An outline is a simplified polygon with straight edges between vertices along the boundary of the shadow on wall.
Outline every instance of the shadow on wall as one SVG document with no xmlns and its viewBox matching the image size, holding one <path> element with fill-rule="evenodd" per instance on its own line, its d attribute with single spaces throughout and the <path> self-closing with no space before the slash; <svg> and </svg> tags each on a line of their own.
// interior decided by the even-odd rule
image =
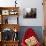
<svg viewBox="0 0 46 46">
<path fill-rule="evenodd" d="M 40 42 L 43 43 L 43 31 L 41 26 L 21 26 L 20 29 L 19 33 L 19 37 L 20 43 L 22 39 L 26 30 L 29 28 L 32 28 L 36 33 Z"/>
</svg>

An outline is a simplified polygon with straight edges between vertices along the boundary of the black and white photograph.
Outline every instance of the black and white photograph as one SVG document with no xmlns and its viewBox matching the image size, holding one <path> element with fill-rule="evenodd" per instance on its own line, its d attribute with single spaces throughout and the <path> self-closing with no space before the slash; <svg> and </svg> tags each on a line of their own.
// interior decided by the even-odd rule
<svg viewBox="0 0 46 46">
<path fill-rule="evenodd" d="M 26 15 L 24 15 L 24 18 L 36 18 L 37 14 L 37 9 L 35 8 L 27 8 L 25 9 L 26 11 Z"/>
</svg>

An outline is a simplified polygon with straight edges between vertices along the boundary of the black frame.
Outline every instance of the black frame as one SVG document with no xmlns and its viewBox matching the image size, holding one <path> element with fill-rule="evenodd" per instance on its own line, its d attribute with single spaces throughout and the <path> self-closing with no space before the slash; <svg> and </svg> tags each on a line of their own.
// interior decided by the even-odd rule
<svg viewBox="0 0 46 46">
<path fill-rule="evenodd" d="M 31 9 L 29 13 L 27 11 L 25 16 L 24 14 L 24 18 L 36 18 L 37 14 L 37 9 L 35 8 L 29 8 Z"/>
</svg>

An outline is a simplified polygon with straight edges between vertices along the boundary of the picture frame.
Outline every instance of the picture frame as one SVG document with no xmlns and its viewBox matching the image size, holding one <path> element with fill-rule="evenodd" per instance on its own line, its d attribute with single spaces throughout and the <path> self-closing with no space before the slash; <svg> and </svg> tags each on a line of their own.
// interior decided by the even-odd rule
<svg viewBox="0 0 46 46">
<path fill-rule="evenodd" d="M 9 15 L 9 10 L 2 10 L 2 15 Z"/>
<path fill-rule="evenodd" d="M 9 13 L 11 15 L 15 15 L 19 13 L 15 10 L 10 10 Z"/>
<path fill-rule="evenodd" d="M 36 18 L 37 14 L 37 9 L 35 8 L 27 8 L 25 9 L 26 11 L 25 10 L 26 14 L 22 17 L 27 18 Z"/>
</svg>

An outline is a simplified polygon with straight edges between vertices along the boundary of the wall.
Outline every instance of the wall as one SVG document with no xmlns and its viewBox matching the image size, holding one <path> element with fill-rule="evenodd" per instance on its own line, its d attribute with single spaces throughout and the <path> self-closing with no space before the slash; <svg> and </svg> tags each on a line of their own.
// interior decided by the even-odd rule
<svg viewBox="0 0 46 46">
<path fill-rule="evenodd" d="M 14 6 L 15 3 L 13 2 L 16 0 L 0 0 L 0 6 L 3 7 L 10 7 Z"/>
<path fill-rule="evenodd" d="M 22 8 L 37 8 L 37 18 L 35 19 L 27 19 L 23 18 L 23 13 L 21 14 L 19 19 L 21 27 L 22 26 L 43 26 L 43 19 L 44 15 L 43 17 L 43 11 L 42 0 L 24 0 L 23 2 L 21 1 L 20 0 Z M 21 12 L 23 11 L 22 9 Z M 20 9 L 21 9 L 21 8 L 20 7 Z"/>
<path fill-rule="evenodd" d="M 17 4 L 18 3 L 20 7 L 20 11 L 21 13 L 19 18 L 19 22 L 20 26 L 43 26 L 43 11 L 42 0 L 20 0 L 22 1 L 18 0 L 17 0 Z M 23 8 L 37 8 L 37 18 L 35 19 L 27 19 L 23 18 Z M 4 7 L 5 5 L 5 7 L 8 6 L 6 7 L 13 6 L 15 5 L 14 1 L 16 0 L 12 1 L 14 0 L 8 0 L 10 1 L 6 0 L 0 0 L 0 6 Z"/>
</svg>

